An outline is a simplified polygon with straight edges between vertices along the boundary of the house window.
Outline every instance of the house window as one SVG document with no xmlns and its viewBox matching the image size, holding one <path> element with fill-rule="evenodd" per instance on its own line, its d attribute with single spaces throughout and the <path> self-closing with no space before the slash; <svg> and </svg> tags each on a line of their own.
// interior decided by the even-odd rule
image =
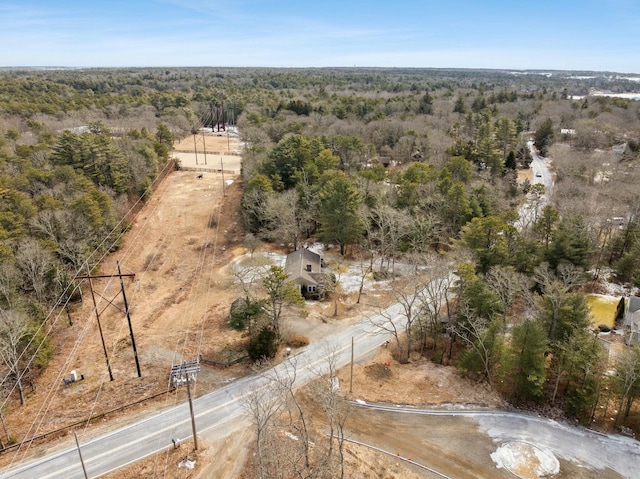
<svg viewBox="0 0 640 479">
<path fill-rule="evenodd" d="M 307 272 L 311 272 L 312 270 L 312 265 L 308 263 L 306 266 L 306 270 Z"/>
<path fill-rule="evenodd" d="M 314 285 L 309 285 L 307 289 L 309 293 L 315 293 L 316 291 L 316 286 Z"/>
</svg>

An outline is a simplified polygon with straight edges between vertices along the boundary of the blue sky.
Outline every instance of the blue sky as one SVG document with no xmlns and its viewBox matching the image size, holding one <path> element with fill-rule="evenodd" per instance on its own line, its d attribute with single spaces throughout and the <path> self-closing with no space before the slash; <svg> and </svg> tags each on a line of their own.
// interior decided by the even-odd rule
<svg viewBox="0 0 640 479">
<path fill-rule="evenodd" d="M 602 70 L 640 74 L 640 0 L 570 0 L 546 1 L 397 0 L 393 1 L 311 0 L 190 0 L 64 0 L 0 0 L 0 66 L 138 67 L 149 66 L 260 66 L 293 67 L 354 66 L 464 68 Z"/>
</svg>

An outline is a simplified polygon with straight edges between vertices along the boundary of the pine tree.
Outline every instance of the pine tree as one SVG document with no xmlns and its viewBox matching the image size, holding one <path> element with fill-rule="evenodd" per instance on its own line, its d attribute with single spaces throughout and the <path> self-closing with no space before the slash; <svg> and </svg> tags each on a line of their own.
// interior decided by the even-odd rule
<svg viewBox="0 0 640 479">
<path fill-rule="evenodd" d="M 326 243 L 335 243 L 339 245 L 341 254 L 345 255 L 345 249 L 348 244 L 356 243 L 360 238 L 363 232 L 363 226 L 358 211 L 361 201 L 361 197 L 357 189 L 347 175 L 338 171 L 327 172 L 321 182 L 319 193 L 319 211 L 321 227 L 318 237 Z"/>
</svg>

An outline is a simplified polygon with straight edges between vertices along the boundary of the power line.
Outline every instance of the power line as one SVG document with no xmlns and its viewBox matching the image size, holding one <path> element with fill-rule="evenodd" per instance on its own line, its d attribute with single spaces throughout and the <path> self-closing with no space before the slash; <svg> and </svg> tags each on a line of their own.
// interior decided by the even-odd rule
<svg viewBox="0 0 640 479">
<path fill-rule="evenodd" d="M 129 326 L 130 334 L 135 360 L 138 377 L 141 377 L 140 367 L 138 357 L 133 330 L 131 322 L 126 294 L 122 277 L 135 277 L 135 274 L 122 274 L 120 268 L 120 262 L 116 261 L 118 274 L 114 275 L 91 275 L 88 264 L 87 265 L 87 275 L 79 275 L 74 278 L 77 279 L 88 279 L 98 325 L 103 349 L 110 378 L 113 382 L 113 376 L 106 348 L 101 325 L 99 317 L 100 313 L 98 310 L 95 298 L 92 279 L 112 278 L 117 277 L 120 279 L 121 291 L 125 308 L 124 312 Z M 113 305 L 113 301 L 109 301 L 109 305 Z"/>
<path fill-rule="evenodd" d="M 124 234 L 125 229 L 120 226 L 142 200 L 159 182 L 167 176 L 167 171 L 171 166 L 173 162 L 168 162 L 145 191 L 123 216 L 120 220 L 88 256 L 84 262 L 88 262 L 96 253 L 102 249 L 102 257 L 96 261 L 100 262 Z M 60 382 L 63 372 L 67 370 L 70 363 L 87 333 L 90 322 L 87 321 L 57 375 L 52 385 L 49 387 L 39 410 L 34 416 L 25 437 L 29 436 L 39 418 L 41 419 L 35 431 L 39 429 L 49 408 L 49 404 L 56 390 L 55 385 Z M 41 330 L 48 324 L 49 328 L 41 337 L 42 339 L 27 362 L 20 377 L 21 378 L 32 363 L 54 329 L 60 317 L 60 312 L 56 312 L 56 308 L 52 307 L 18 358 L 19 361 L 26 354 L 34 340 L 39 335 Z M 72 283 L 69 283 L 59 297 L 56 306 L 63 304 L 66 308 L 73 294 L 69 294 Z M 16 386 L 15 383 L 0 406 L 1 409 L 5 406 Z M 103 248 L 108 239 L 113 237 L 113 232 L 120 230 L 109 247 Z M 13 464 L 21 451 L 24 443 L 20 444 L 10 463 Z M 4 384 L 8 378 L 8 373 L 0 382 Z M 24 453 L 26 454 L 30 446 L 29 442 Z M 71 291 L 75 291 L 79 286 L 75 285 Z M 55 316 L 54 320 L 50 321 L 51 316 Z M 80 273 L 79 269 L 76 274 Z"/>
</svg>

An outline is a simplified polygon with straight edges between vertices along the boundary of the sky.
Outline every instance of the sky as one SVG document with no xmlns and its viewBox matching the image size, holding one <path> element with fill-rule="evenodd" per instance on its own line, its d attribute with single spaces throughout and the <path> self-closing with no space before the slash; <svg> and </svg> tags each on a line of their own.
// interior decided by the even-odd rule
<svg viewBox="0 0 640 479">
<path fill-rule="evenodd" d="M 0 0 L 0 67 L 170 67 L 174 66 L 353 67 L 467 68 L 602 71 L 640 74 L 640 0 L 394 0 L 385 2 L 377 0 L 227 0 L 223 1 L 207 0 Z"/>
</svg>

